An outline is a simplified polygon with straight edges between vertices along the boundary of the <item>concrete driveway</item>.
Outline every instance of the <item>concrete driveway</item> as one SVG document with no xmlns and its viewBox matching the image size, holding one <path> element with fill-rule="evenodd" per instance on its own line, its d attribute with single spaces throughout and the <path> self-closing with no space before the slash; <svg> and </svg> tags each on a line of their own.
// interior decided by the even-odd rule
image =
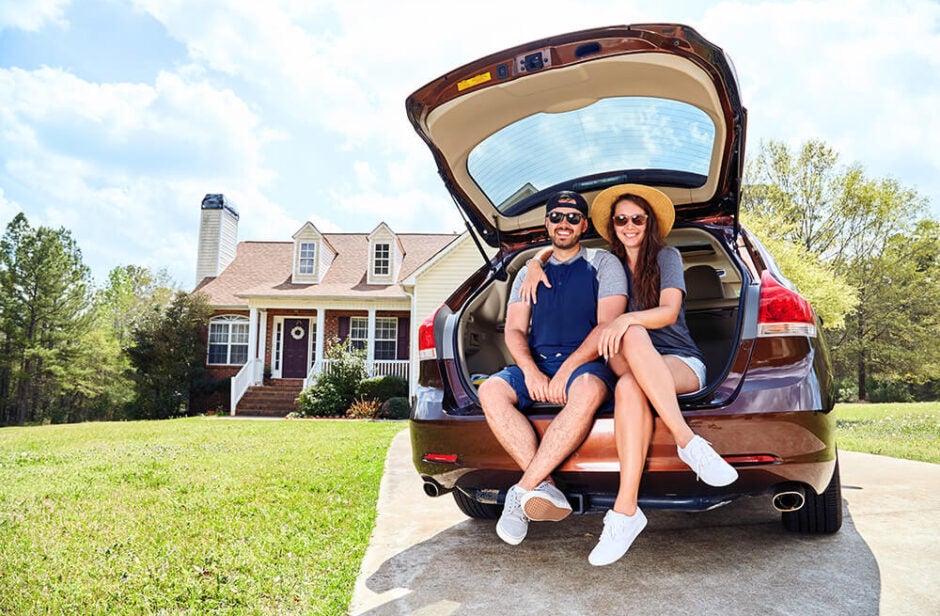
<svg viewBox="0 0 940 616">
<path fill-rule="evenodd" d="M 648 510 L 649 524 L 622 561 L 599 569 L 586 561 L 602 527 L 601 515 L 573 516 L 559 523 L 531 523 L 528 538 L 516 548 L 505 544 L 495 535 L 495 522 L 469 519 L 459 512 L 450 495 L 434 499 L 425 496 L 413 466 L 407 429 L 393 439 L 380 492 L 377 523 L 355 589 L 349 612 L 355 616 L 509 614 L 750 614 L 897 614 L 940 615 L 940 466 L 852 452 L 840 452 L 845 514 L 843 529 L 834 536 L 804 536 L 785 532 L 768 498 L 742 499 L 715 511 L 698 513 Z"/>
</svg>

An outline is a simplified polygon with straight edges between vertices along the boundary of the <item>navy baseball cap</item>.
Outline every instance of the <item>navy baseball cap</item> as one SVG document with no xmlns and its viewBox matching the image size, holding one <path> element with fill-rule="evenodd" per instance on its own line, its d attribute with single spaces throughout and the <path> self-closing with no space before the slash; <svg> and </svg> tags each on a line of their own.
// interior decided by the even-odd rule
<svg viewBox="0 0 940 616">
<path fill-rule="evenodd" d="M 559 207 L 572 208 L 577 210 L 585 216 L 588 216 L 588 205 L 583 196 L 576 192 L 570 191 L 561 191 L 550 196 L 546 202 L 546 215 L 554 209 Z"/>
</svg>

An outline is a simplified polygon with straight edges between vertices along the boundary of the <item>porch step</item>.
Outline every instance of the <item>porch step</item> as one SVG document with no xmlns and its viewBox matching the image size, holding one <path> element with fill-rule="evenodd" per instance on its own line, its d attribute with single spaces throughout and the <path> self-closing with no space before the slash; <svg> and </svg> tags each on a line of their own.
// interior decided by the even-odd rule
<svg viewBox="0 0 940 616">
<path fill-rule="evenodd" d="M 289 413 L 297 410 L 296 400 L 302 389 L 303 385 L 303 379 L 274 379 L 267 385 L 253 386 L 248 389 L 237 405 L 236 415 L 269 416 L 285 416 Z"/>
</svg>

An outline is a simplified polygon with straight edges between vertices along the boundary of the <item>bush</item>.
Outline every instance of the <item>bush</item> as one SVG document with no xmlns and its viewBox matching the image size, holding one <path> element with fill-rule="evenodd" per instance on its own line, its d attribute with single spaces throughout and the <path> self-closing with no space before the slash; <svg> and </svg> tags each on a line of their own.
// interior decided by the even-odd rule
<svg viewBox="0 0 940 616">
<path fill-rule="evenodd" d="M 387 419 L 409 419 L 411 408 L 408 398 L 404 397 L 394 397 L 389 399 L 382 404 L 379 417 Z"/>
<path fill-rule="evenodd" d="M 397 376 L 379 376 L 362 380 L 356 390 L 356 397 L 362 399 L 375 401 L 383 403 L 392 398 L 399 397 L 406 397 L 408 394 L 408 383 L 404 378 Z"/>
<path fill-rule="evenodd" d="M 334 339 L 327 350 L 325 358 L 332 360 L 330 370 L 319 375 L 313 386 L 302 391 L 298 399 L 298 408 L 303 414 L 321 417 L 334 417 L 343 416 L 356 398 L 357 387 L 366 375 L 364 353 L 351 348 L 348 342 L 342 343 Z"/>
<path fill-rule="evenodd" d="M 869 382 L 868 393 L 868 400 L 871 402 L 911 402 L 915 399 L 911 392 L 911 386 L 906 382 L 899 379 L 885 379 L 871 378 Z"/>
<path fill-rule="evenodd" d="M 378 401 L 372 400 L 358 399 L 353 402 L 346 413 L 346 418 L 357 419 L 375 419 L 379 417 L 380 405 Z"/>
</svg>

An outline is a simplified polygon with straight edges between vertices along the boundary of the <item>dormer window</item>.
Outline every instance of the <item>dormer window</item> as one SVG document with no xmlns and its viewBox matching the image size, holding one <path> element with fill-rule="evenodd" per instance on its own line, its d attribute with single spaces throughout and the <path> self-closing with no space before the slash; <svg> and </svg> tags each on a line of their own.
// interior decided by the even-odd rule
<svg viewBox="0 0 940 616">
<path fill-rule="evenodd" d="M 368 237 L 369 242 L 368 263 L 364 264 L 367 268 L 367 284 L 389 285 L 394 283 L 400 270 L 403 257 L 403 253 L 400 242 L 394 232 L 383 222 L 370 233 Z"/>
<path fill-rule="evenodd" d="M 301 242 L 299 245 L 299 251 L 298 272 L 303 275 L 311 275 L 315 273 L 316 255 L 316 244 L 313 242 Z"/>
<path fill-rule="evenodd" d="M 293 262 L 291 282 L 295 284 L 318 284 L 329 269 L 337 253 L 334 247 L 316 228 L 312 223 L 307 222 L 292 236 L 294 241 Z"/>
<path fill-rule="evenodd" d="M 376 243 L 374 247 L 373 270 L 373 274 L 378 277 L 384 277 L 390 275 L 391 259 L 391 246 L 387 243 Z"/>
</svg>

